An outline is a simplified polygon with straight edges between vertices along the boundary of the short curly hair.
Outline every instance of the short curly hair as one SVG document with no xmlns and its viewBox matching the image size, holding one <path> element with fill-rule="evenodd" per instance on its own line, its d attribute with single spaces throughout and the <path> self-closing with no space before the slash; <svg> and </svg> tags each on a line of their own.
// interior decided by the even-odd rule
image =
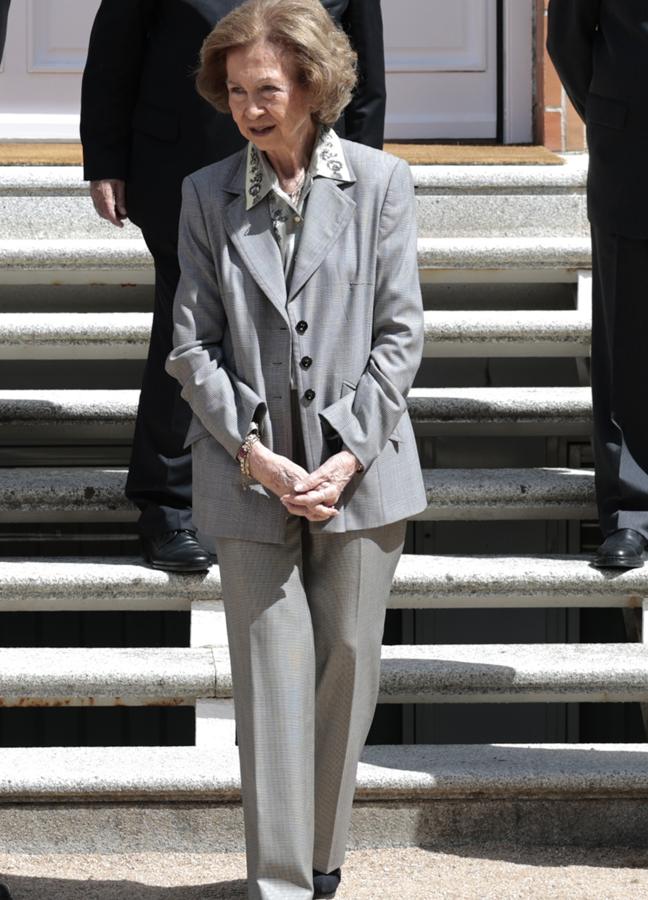
<svg viewBox="0 0 648 900">
<path fill-rule="evenodd" d="M 264 41 L 285 50 L 294 61 L 300 83 L 309 90 L 315 121 L 332 127 L 350 101 L 357 81 L 357 57 L 344 31 L 338 27 L 318 0 L 247 0 L 219 21 L 202 45 L 196 87 L 201 96 L 221 112 L 230 113 L 228 97 L 226 64 L 229 51 Z"/>
</svg>

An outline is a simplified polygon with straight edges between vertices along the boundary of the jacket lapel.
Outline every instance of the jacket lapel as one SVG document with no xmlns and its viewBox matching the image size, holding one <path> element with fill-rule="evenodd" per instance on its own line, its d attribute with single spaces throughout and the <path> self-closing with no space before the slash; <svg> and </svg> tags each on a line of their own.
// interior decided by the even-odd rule
<svg viewBox="0 0 648 900">
<path fill-rule="evenodd" d="M 355 212 L 356 204 L 335 181 L 328 178 L 316 178 L 313 182 L 309 196 L 304 221 L 304 227 L 297 252 L 288 294 L 288 301 L 293 299 L 324 260 L 331 248 L 347 227 Z"/>
<path fill-rule="evenodd" d="M 286 284 L 281 254 L 271 229 L 266 204 L 260 203 L 246 211 L 244 187 L 245 169 L 245 154 L 242 153 L 239 169 L 232 179 L 231 192 L 238 194 L 225 209 L 224 224 L 229 237 L 235 246 L 248 270 L 260 288 L 286 320 Z"/>
</svg>

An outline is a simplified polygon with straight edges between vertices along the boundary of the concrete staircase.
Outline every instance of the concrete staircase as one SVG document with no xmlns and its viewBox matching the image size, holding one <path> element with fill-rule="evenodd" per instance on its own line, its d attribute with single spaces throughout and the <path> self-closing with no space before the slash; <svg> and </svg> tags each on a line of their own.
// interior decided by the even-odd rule
<svg viewBox="0 0 648 900">
<path fill-rule="evenodd" d="M 225 625 L 217 566 L 206 577 L 169 575 L 147 569 L 134 558 L 106 557 L 6 558 L 0 561 L 0 630 L 4 613 L 185 610 L 191 613 L 190 647 L 121 649 L 7 648 L 0 651 L 0 705 L 6 707 L 195 706 L 197 743 L 192 747 L 111 747 L 12 748 L 0 750 L 0 840 L 15 853 L 204 851 L 243 848 L 239 777 Z M 425 384 L 434 361 L 522 358 L 578 359 L 584 374 L 590 334 L 590 252 L 584 209 L 585 160 L 575 157 L 562 167 L 415 167 L 420 222 L 419 263 L 427 309 L 424 365 L 408 404 L 420 441 L 445 437 L 504 438 L 512 436 L 587 439 L 592 408 L 584 376 L 581 386 L 448 387 Z M 640 843 L 648 820 L 648 747 L 644 744 L 377 745 L 367 746 L 359 772 L 351 845 L 361 847 L 440 841 L 508 840 L 518 843 Z M 0 169 L 0 365 L 94 363 L 122 365 L 144 358 L 151 315 L 130 300 L 153 280 L 150 260 L 135 228 L 115 231 L 94 216 L 78 169 Z M 91 449 L 127 446 L 138 402 L 135 389 L 60 387 L 32 384 L 0 391 L 0 525 L 133 522 L 134 511 L 123 497 L 124 465 L 90 464 Z M 380 703 L 474 704 L 648 702 L 648 651 L 644 644 L 532 643 L 384 645 Z M 404 555 L 396 573 L 389 607 L 404 610 L 620 608 L 633 615 L 648 608 L 648 569 L 610 576 L 593 569 L 585 556 L 565 554 L 510 555 Z M 504 462 L 482 468 L 424 467 L 429 504 L 423 522 L 574 521 L 595 517 L 593 474 L 577 466 L 510 467 Z M 524 304 L 526 299 L 556 290 L 575 301 L 553 309 Z"/>
</svg>

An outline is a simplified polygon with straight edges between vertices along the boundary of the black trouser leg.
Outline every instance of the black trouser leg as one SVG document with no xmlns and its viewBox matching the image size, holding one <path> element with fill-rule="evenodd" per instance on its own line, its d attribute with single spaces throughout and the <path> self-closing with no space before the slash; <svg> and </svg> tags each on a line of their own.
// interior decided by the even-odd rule
<svg viewBox="0 0 648 900">
<path fill-rule="evenodd" d="M 627 527 L 648 536 L 648 240 L 637 240 L 609 234 L 593 225 L 593 323 L 592 346 L 593 440 L 596 474 L 596 487 L 601 527 L 604 535 Z"/>
<path fill-rule="evenodd" d="M 182 449 L 191 417 L 190 408 L 180 396 L 180 385 L 165 372 L 165 362 L 172 345 L 172 313 L 174 296 L 179 276 L 177 249 L 174 241 L 154 238 L 145 231 L 144 236 L 155 263 L 155 291 L 154 312 L 149 351 L 144 373 L 126 489 L 127 497 L 141 509 L 139 528 L 144 537 L 166 531 L 192 527 L 191 516 L 191 453 Z"/>
<path fill-rule="evenodd" d="M 10 0 L 0 0 L 0 64 L 2 61 L 5 43 L 7 26 L 8 13 L 9 13 Z"/>
</svg>

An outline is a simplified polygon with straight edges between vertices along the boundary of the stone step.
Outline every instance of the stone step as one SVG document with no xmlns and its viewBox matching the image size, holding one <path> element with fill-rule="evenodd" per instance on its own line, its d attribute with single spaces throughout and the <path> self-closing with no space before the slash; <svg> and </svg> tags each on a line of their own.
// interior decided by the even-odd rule
<svg viewBox="0 0 648 900">
<path fill-rule="evenodd" d="M 435 310 L 425 312 L 425 356 L 434 358 L 445 357 L 463 358 L 468 357 L 586 357 L 590 355 L 591 332 L 591 316 L 577 310 L 525 310 L 453 311 Z"/>
<path fill-rule="evenodd" d="M 490 434 L 529 433 L 545 435 L 589 436 L 591 420 L 591 394 L 589 388 L 552 387 L 548 388 L 418 388 L 412 390 L 408 399 L 409 412 L 419 435 L 456 434 Z M 84 440 L 128 440 L 132 434 L 140 392 L 131 390 L 16 390 L 0 392 L 0 425 L 2 432 L 0 443 L 49 442 L 67 439 L 74 443 Z"/>
<path fill-rule="evenodd" d="M 440 237 L 478 235 L 527 237 L 557 235 L 586 236 L 588 232 L 585 204 L 586 155 L 570 157 L 563 166 L 413 166 L 412 171 L 417 193 L 419 232 L 421 236 Z M 63 171 L 54 167 L 0 167 L 0 198 L 3 214 L 0 218 L 0 240 L 15 239 L 88 238 L 127 239 L 138 234 L 137 229 L 128 223 L 124 229 L 116 229 L 95 215 L 80 168 L 72 167 Z"/>
<path fill-rule="evenodd" d="M 471 839 L 521 844 L 644 846 L 648 815 L 648 751 L 645 744 L 554 744 L 516 745 L 483 745 L 366 746 L 359 767 L 349 847 L 410 846 L 446 841 L 456 845 Z M 244 849 L 238 756 L 234 748 L 219 751 L 186 747 L 13 748 L 0 750 L 0 824 L 4 853 L 22 854 L 103 853 L 184 852 L 240 851 Z"/>
<path fill-rule="evenodd" d="M 231 695 L 230 667 L 226 649 L 152 648 L 88 649 L 52 648 L 4 648 L 0 657 L 0 707 L 114 706 L 170 706 L 193 705 L 197 699 Z"/>
<path fill-rule="evenodd" d="M 0 241 L 0 267 L 3 283 L 120 283 L 124 282 L 147 283 L 152 280 L 152 261 L 143 240 L 129 237 L 117 240 L 105 238 L 93 240 L 80 238 L 31 240 L 17 239 Z M 418 243 L 418 270 L 510 270 L 571 271 L 591 268 L 591 245 L 588 237 L 551 237 L 420 237 Z"/>
<path fill-rule="evenodd" d="M 429 521 L 456 521 L 538 519 L 540 520 L 596 518 L 593 472 L 584 469 L 546 468 L 520 469 L 439 469 L 423 471 L 429 507 L 416 518 Z M 136 518 L 136 510 L 123 495 L 126 473 L 124 469 L 72 467 L 34 468 L 0 468 L 0 522 L 131 521 Z"/>
<path fill-rule="evenodd" d="M 529 311 L 495 311 L 463 312 L 436 310 L 425 312 L 425 341 L 424 356 L 429 357 L 584 357 L 590 354 L 591 320 L 578 311 L 564 310 Z M 146 357 L 151 325 L 151 315 L 146 313 L 89 313 L 0 313 L 0 359 L 117 359 Z"/>
<path fill-rule="evenodd" d="M 505 645 L 395 645 L 383 646 L 379 703 L 515 703 L 648 702 L 648 646 L 640 644 L 509 644 Z M 42 648 L 5 648 L 0 657 L 0 703 L 2 707 L 192 705 L 197 699 L 232 698 L 231 670 L 227 647 L 213 648 L 130 648 L 126 649 Z"/>
<path fill-rule="evenodd" d="M 393 583 L 389 606 L 393 609 L 425 609 L 589 607 L 641 608 L 643 601 L 648 601 L 648 567 L 620 571 L 615 574 L 594 568 L 589 557 L 556 555 L 528 556 L 435 556 L 406 554 L 401 557 Z M 148 568 L 135 558 L 82 558 L 0 559 L 0 612 L 18 611 L 189 610 L 193 602 L 200 608 L 220 608 L 221 586 L 218 566 L 214 566 L 207 575 L 176 575 Z"/>
</svg>

